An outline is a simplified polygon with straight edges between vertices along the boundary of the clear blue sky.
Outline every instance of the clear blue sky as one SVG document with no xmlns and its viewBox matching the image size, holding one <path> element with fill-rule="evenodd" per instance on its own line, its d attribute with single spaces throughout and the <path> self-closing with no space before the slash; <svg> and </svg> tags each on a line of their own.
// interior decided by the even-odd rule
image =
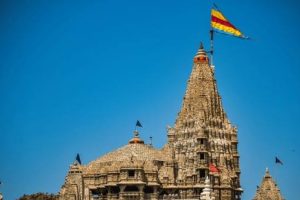
<svg viewBox="0 0 300 200">
<path fill-rule="evenodd" d="M 0 8 L 0 57 L 0 179 L 3 183 L 0 190 L 8 200 L 15 199 L 25 193 L 46 192 L 55 193 L 59 191 L 69 166 L 73 161 L 77 152 L 81 153 L 83 163 L 88 163 L 107 152 L 126 144 L 131 137 L 136 119 L 140 120 L 144 126 L 140 135 L 146 140 L 152 135 L 155 147 L 162 147 L 166 140 L 166 125 L 173 125 L 181 104 L 192 65 L 192 60 L 202 40 L 207 48 L 210 44 L 208 35 L 210 15 L 211 0 L 197 0 L 181 1 L 177 0 L 125 1 L 110 0 L 92 1 L 8 1 L 2 0 Z M 254 0 L 250 1 L 219 0 L 215 1 L 231 22 L 254 40 L 246 41 L 223 35 L 215 35 L 215 54 L 216 76 L 225 109 L 232 123 L 238 126 L 242 186 L 244 190 L 243 199 L 251 199 L 260 183 L 266 167 L 270 168 L 271 173 L 277 181 L 285 198 L 289 200 L 297 200 L 300 175 L 299 145 L 300 83 L 300 38 L 300 8 L 299 1 L 294 0 L 279 1 Z M 284 162 L 284 166 L 275 166 L 274 159 L 276 155 Z"/>
</svg>

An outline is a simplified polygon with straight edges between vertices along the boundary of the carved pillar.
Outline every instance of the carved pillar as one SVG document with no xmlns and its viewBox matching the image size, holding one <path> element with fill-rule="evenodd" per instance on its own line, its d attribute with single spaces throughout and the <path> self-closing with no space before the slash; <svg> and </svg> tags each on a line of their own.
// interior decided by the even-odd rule
<svg viewBox="0 0 300 200">
<path fill-rule="evenodd" d="M 126 186 L 124 185 L 120 185 L 119 188 L 120 188 L 119 199 L 122 200 L 124 199 L 124 195 L 123 197 L 124 194 L 124 191 Z"/>
<path fill-rule="evenodd" d="M 140 185 L 138 186 L 139 192 L 140 200 L 144 200 L 144 193 L 143 188 L 144 190 L 144 185 Z"/>
</svg>

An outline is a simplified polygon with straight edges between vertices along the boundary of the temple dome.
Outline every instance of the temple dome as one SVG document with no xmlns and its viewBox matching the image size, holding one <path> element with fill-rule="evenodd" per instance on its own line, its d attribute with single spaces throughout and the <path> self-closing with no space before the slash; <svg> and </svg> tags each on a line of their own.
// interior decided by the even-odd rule
<svg viewBox="0 0 300 200">
<path fill-rule="evenodd" d="M 156 161 L 167 161 L 172 157 L 166 155 L 167 149 L 160 150 L 156 149 L 149 145 L 141 143 L 130 143 L 126 145 L 99 158 L 89 163 L 84 171 L 85 174 L 105 173 L 109 172 L 118 171 L 122 168 L 144 168 L 145 170 L 150 169 L 155 169 Z"/>
</svg>

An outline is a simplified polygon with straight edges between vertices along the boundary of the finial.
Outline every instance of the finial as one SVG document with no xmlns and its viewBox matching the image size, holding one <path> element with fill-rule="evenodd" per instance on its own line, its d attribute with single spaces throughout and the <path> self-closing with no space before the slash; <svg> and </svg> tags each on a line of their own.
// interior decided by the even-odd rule
<svg viewBox="0 0 300 200">
<path fill-rule="evenodd" d="M 271 177 L 270 174 L 268 167 L 266 168 L 265 177 Z"/>
<path fill-rule="evenodd" d="M 199 50 L 200 49 L 204 49 L 203 43 L 201 41 L 200 46 Z"/>
<path fill-rule="evenodd" d="M 266 173 L 269 173 L 269 170 L 267 166 L 266 169 Z"/>
<path fill-rule="evenodd" d="M 133 133 L 134 133 L 134 137 L 128 142 L 131 144 L 135 144 L 139 143 L 140 144 L 144 144 L 144 141 L 139 138 L 139 132 L 136 130 L 134 130 Z"/>
<path fill-rule="evenodd" d="M 142 127 L 142 125 L 139 120 L 136 121 L 135 130 L 132 132 L 134 133 L 134 137 L 129 141 L 129 144 L 135 144 L 137 143 L 144 144 L 144 141 L 139 138 L 139 132 L 137 128 L 140 127 Z"/>
<path fill-rule="evenodd" d="M 194 63 L 204 63 L 202 62 L 207 63 L 209 62 L 209 60 L 206 53 L 204 49 L 204 46 L 202 42 L 201 41 L 200 46 L 197 52 L 195 57 L 194 58 Z"/>
<path fill-rule="evenodd" d="M 139 137 L 139 132 L 136 130 L 134 130 L 134 137 Z"/>
</svg>

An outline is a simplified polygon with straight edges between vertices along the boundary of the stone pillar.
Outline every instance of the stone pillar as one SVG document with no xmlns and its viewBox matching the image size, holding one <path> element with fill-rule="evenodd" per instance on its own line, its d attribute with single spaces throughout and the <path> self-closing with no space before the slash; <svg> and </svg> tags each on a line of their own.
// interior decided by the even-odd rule
<svg viewBox="0 0 300 200">
<path fill-rule="evenodd" d="M 144 200 L 144 193 L 143 188 L 144 190 L 144 185 L 140 185 L 138 186 L 139 192 L 140 200 Z"/>
<path fill-rule="evenodd" d="M 124 199 L 124 195 L 123 197 L 124 191 L 126 186 L 125 185 L 121 185 L 119 186 L 120 190 L 119 195 L 119 199 L 122 200 Z"/>
</svg>

